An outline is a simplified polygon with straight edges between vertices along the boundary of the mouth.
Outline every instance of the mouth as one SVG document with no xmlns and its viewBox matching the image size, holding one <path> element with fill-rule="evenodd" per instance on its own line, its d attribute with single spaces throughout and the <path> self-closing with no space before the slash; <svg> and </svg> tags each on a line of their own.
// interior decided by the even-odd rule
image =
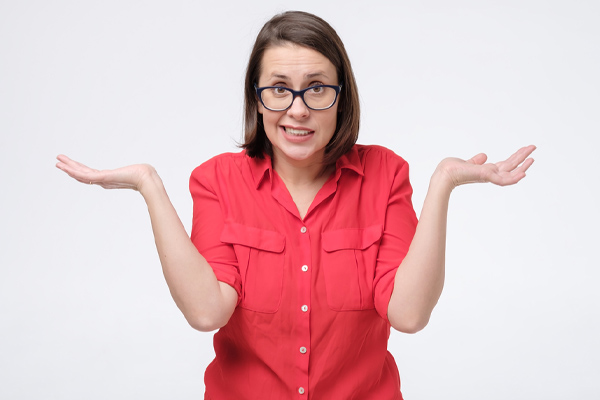
<svg viewBox="0 0 600 400">
<path fill-rule="evenodd" d="M 293 136 L 297 136 L 301 137 L 302 136 L 306 136 L 312 133 L 314 133 L 314 131 L 308 130 L 296 129 L 289 127 L 283 127 L 283 128 L 287 134 Z"/>
</svg>

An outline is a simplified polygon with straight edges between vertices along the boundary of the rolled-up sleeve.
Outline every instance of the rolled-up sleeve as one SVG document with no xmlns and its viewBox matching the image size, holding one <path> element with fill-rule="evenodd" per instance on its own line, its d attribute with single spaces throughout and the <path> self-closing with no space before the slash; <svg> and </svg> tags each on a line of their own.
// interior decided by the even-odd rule
<svg viewBox="0 0 600 400">
<path fill-rule="evenodd" d="M 392 153 L 382 159 L 382 170 L 384 166 L 388 172 L 393 175 L 385 216 L 384 229 L 377 258 L 374 282 L 374 301 L 377 312 L 389 322 L 387 314 L 390 299 L 393 291 L 396 272 L 407 253 L 416 230 L 417 219 L 411 200 L 413 191 L 409 179 L 409 167 L 407 162 Z"/>
<path fill-rule="evenodd" d="M 210 160 L 195 169 L 191 174 L 189 186 L 193 202 L 193 216 L 191 238 L 193 243 L 212 268 L 218 280 L 226 283 L 233 287 L 238 294 L 238 305 L 241 298 L 242 289 L 241 279 L 236 256 L 233 245 L 221 242 L 220 237 L 224 227 L 224 220 L 222 208 L 217 194 L 214 188 L 219 187 L 210 181 L 215 179 L 215 170 L 218 166 L 215 160 Z"/>
</svg>

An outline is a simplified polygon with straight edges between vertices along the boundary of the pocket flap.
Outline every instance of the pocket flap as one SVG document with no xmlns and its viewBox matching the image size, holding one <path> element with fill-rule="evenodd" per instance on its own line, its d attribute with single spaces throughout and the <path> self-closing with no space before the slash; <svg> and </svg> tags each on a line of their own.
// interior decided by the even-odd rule
<svg viewBox="0 0 600 400">
<path fill-rule="evenodd" d="M 342 229 L 327 231 L 322 233 L 322 241 L 323 249 L 328 252 L 345 249 L 366 249 L 381 238 L 383 230 L 381 225 L 374 225 L 366 228 L 358 228 Z"/>
<path fill-rule="evenodd" d="M 281 253 L 285 247 L 285 236 L 278 232 L 248 226 L 235 223 L 225 223 L 220 239 L 223 243 L 238 244 L 266 251 L 277 253 Z"/>
</svg>

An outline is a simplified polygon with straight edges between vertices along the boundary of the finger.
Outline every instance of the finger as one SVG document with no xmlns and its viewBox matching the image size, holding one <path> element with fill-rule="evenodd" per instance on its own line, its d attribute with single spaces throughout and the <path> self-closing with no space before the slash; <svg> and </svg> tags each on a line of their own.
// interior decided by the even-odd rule
<svg viewBox="0 0 600 400">
<path fill-rule="evenodd" d="M 521 173 L 525 174 L 526 172 L 529 168 L 534 162 L 534 159 L 532 158 L 528 158 L 516 169 L 512 172 L 517 173 Z"/>
<path fill-rule="evenodd" d="M 526 172 L 533 163 L 535 159 L 528 158 L 517 168 L 512 171 L 504 174 L 502 186 L 511 185 L 516 184 L 526 176 Z"/>
<path fill-rule="evenodd" d="M 97 171 L 89 167 L 66 156 L 61 154 L 62 155 L 57 156 L 57 159 L 64 164 L 72 168 L 73 169 L 78 169 L 82 171 Z"/>
<path fill-rule="evenodd" d="M 58 154 L 60 155 L 56 155 L 58 156 L 56 157 L 59 161 L 64 162 L 64 160 L 69 160 L 69 156 L 68 158 L 67 156 L 63 154 Z"/>
<path fill-rule="evenodd" d="M 84 166 L 82 168 L 78 165 L 72 165 L 70 160 L 62 159 L 67 162 L 59 161 L 55 166 L 66 173 L 72 178 L 80 182 L 88 184 L 98 183 L 102 181 L 103 176 L 102 171 L 93 170 Z"/>
<path fill-rule="evenodd" d="M 469 163 L 480 165 L 484 164 L 487 159 L 487 155 L 483 153 L 479 153 L 467 161 Z"/>
<path fill-rule="evenodd" d="M 521 148 L 507 159 L 503 161 L 496 163 L 501 170 L 506 171 L 511 171 L 518 167 L 537 147 L 533 145 L 528 146 Z"/>
<path fill-rule="evenodd" d="M 60 163 L 56 166 L 72 178 L 80 182 L 89 184 L 91 183 L 93 179 L 86 173 L 82 173 L 81 171 L 75 170 L 71 168 L 67 165 L 60 165 Z"/>
<path fill-rule="evenodd" d="M 526 171 L 533 163 L 535 159 L 529 158 L 524 161 L 522 165 L 512 171 L 508 172 L 499 171 L 497 174 L 493 174 L 488 177 L 490 182 L 500 186 L 504 186 L 513 185 L 517 183 L 521 180 L 526 177 Z"/>
<path fill-rule="evenodd" d="M 508 174 L 495 174 L 488 177 L 489 181 L 494 184 L 500 186 L 507 186 L 515 184 L 525 177 L 525 173 L 521 171 L 519 172 L 514 171 Z"/>
<path fill-rule="evenodd" d="M 93 181 L 90 181 L 83 178 L 74 177 L 72 177 L 76 180 L 84 184 L 91 185 L 95 184 L 94 183 Z"/>
<path fill-rule="evenodd" d="M 65 155 L 61 155 L 63 154 L 57 156 L 57 159 L 61 162 L 66 165 L 73 166 L 73 167 L 79 165 L 77 164 L 81 165 L 81 164 L 76 162 L 76 161 L 71 159 Z"/>
</svg>

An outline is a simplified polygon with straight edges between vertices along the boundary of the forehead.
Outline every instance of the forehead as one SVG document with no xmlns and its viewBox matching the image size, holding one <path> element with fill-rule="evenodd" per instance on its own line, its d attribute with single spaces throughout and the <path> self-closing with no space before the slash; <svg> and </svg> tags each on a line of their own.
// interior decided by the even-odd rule
<svg viewBox="0 0 600 400">
<path fill-rule="evenodd" d="M 261 62 L 261 70 L 260 81 L 276 78 L 294 80 L 300 80 L 314 78 L 326 79 L 332 83 L 337 84 L 337 73 L 335 67 L 327 57 L 315 50 L 305 47 L 292 44 L 285 44 L 281 45 L 273 46 L 265 50 Z"/>
</svg>

